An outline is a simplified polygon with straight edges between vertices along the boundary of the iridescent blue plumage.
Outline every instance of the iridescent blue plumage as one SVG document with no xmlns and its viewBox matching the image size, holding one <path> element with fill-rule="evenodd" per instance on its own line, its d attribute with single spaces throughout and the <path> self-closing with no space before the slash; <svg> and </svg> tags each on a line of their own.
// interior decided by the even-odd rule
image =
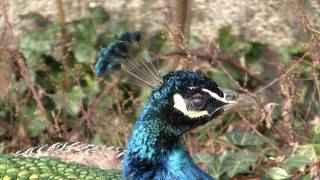
<svg viewBox="0 0 320 180">
<path fill-rule="evenodd" d="M 214 82 L 201 74 L 189 71 L 169 72 L 164 78 L 164 83 L 160 88 L 155 89 L 145 104 L 144 110 L 135 125 L 131 139 L 130 138 L 124 160 L 122 162 L 122 178 L 127 179 L 213 179 L 198 167 L 193 161 L 188 153 L 180 143 L 180 136 L 184 133 L 198 126 L 206 123 L 222 112 L 216 111 L 216 107 L 207 105 L 211 116 L 206 116 L 192 119 L 187 117 L 182 113 L 173 108 L 173 98 L 174 94 L 192 95 L 196 90 L 189 87 L 205 88 L 215 92 L 223 97 L 223 93 Z M 219 106 L 218 101 L 217 106 Z"/>
<path fill-rule="evenodd" d="M 117 70 L 121 68 L 121 63 L 123 63 L 123 61 L 128 60 L 130 57 L 129 47 L 132 43 L 140 41 L 141 37 L 141 36 L 140 32 L 124 32 L 126 33 L 121 33 L 116 39 L 115 41 L 111 43 L 108 47 L 104 48 L 103 48 L 97 53 L 95 71 L 96 69 L 96 74 L 97 76 L 101 76 L 105 74 L 107 72 L 111 72 L 115 70 Z"/>
</svg>

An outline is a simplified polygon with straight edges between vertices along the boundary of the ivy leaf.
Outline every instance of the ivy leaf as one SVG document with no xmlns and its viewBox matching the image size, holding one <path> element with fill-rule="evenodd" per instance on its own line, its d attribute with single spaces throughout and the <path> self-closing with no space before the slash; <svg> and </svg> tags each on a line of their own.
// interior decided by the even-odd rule
<svg viewBox="0 0 320 180">
<path fill-rule="evenodd" d="M 236 39 L 235 37 L 231 35 L 232 27 L 230 26 L 224 26 L 226 27 L 220 28 L 218 34 L 218 38 L 216 40 L 219 45 L 220 48 L 223 53 L 226 53 L 231 50 L 234 46 Z"/>
<path fill-rule="evenodd" d="M 231 177 L 232 177 L 237 174 L 240 173 L 248 172 L 249 168 L 255 163 L 258 157 L 258 155 L 251 153 L 247 151 L 241 151 L 237 153 L 230 153 L 228 154 L 225 166 L 226 166 L 228 176 Z"/>
<path fill-rule="evenodd" d="M 285 162 L 284 166 L 289 172 L 293 169 L 291 168 L 297 168 L 303 166 L 304 166 L 310 163 L 310 160 L 304 155 L 298 155 L 294 156 L 290 158 Z"/>
<path fill-rule="evenodd" d="M 0 145 L 0 154 L 3 153 L 5 147 L 5 143 L 3 142 L 1 142 Z"/>
<path fill-rule="evenodd" d="M 7 131 L 8 130 L 2 127 L 0 127 L 0 136 L 4 135 Z"/>
<path fill-rule="evenodd" d="M 59 95 L 57 94 L 53 96 L 53 99 L 56 104 L 58 108 L 62 108 L 63 109 L 70 114 L 70 115 L 75 116 L 80 112 L 80 102 L 82 97 L 82 93 L 80 88 L 78 86 L 74 86 L 68 94 Z"/>
<path fill-rule="evenodd" d="M 92 45 L 92 44 L 96 43 L 97 38 L 96 34 L 96 30 L 94 26 L 90 20 L 88 19 L 81 19 L 83 20 L 75 21 L 74 24 L 75 32 L 73 35 L 74 38 L 76 39 L 77 43 L 81 43 L 88 44 Z"/>
<path fill-rule="evenodd" d="M 251 133 L 247 132 L 231 131 L 232 132 L 227 132 L 225 135 L 229 141 L 231 143 L 235 145 L 244 146 L 259 146 L 263 144 L 264 143 L 258 135 Z"/>
<path fill-rule="evenodd" d="M 312 138 L 312 143 L 316 144 L 320 143 L 320 134 L 319 133 L 315 134 Z M 318 127 L 315 127 L 315 131 L 316 129 Z M 317 131 L 318 131 L 318 130 L 317 129 Z"/>
<path fill-rule="evenodd" d="M 227 151 L 225 151 L 225 152 L 219 155 L 212 156 L 214 157 L 214 159 L 210 165 L 209 168 L 209 174 L 214 177 L 218 179 L 221 175 L 227 171 L 226 167 L 225 165 L 229 156 L 229 152 Z"/>
<path fill-rule="evenodd" d="M 279 180 L 286 179 L 290 178 L 290 176 L 287 171 L 279 167 L 274 167 L 270 168 L 267 172 L 267 174 L 271 179 L 275 180 Z"/>
<path fill-rule="evenodd" d="M 24 26 L 30 26 L 26 28 L 29 28 L 30 28 L 31 25 L 31 29 L 38 28 L 48 28 L 49 24 L 50 26 L 50 21 L 45 17 L 39 13 L 37 12 L 29 12 L 29 13 L 21 15 L 19 15 L 19 17 L 22 21 L 22 26 L 25 20 L 26 22 L 27 20 L 27 25 Z M 30 29 L 26 29 L 28 30 Z M 36 27 L 33 27 L 34 26 Z"/>
<path fill-rule="evenodd" d="M 158 31 L 149 38 L 148 39 L 148 44 L 150 51 L 154 51 L 157 52 L 161 51 L 166 44 L 165 42 L 166 42 L 164 38 L 163 37 L 164 32 L 160 31 Z"/>
<path fill-rule="evenodd" d="M 255 60 L 259 59 L 266 50 L 267 49 L 267 45 L 265 44 L 260 43 L 256 42 L 251 42 L 250 45 L 250 49 L 246 54 L 245 56 L 247 60 L 252 60 L 252 62 L 258 62 Z M 261 66 L 261 63 L 260 64 Z"/>
<path fill-rule="evenodd" d="M 213 68 L 209 71 L 211 71 L 209 75 L 210 77 L 211 78 L 216 82 L 223 87 L 232 89 L 236 89 L 237 87 L 237 86 L 233 81 L 229 81 L 227 80 L 225 75 L 224 72 L 218 69 L 214 68 Z"/>
<path fill-rule="evenodd" d="M 208 165 L 215 160 L 214 154 L 211 154 L 207 152 L 199 152 L 201 153 L 197 153 L 194 158 L 195 161 L 198 162 L 204 163 Z"/>
<path fill-rule="evenodd" d="M 47 126 L 44 121 L 45 121 L 45 119 L 41 111 L 34 105 L 33 105 L 29 107 L 21 107 L 21 113 L 22 111 L 25 115 L 25 118 L 23 123 L 24 127 L 26 127 L 28 134 L 30 137 L 34 137 L 38 136 L 41 132 L 47 129 Z"/>
<path fill-rule="evenodd" d="M 98 6 L 90 9 L 89 10 L 91 14 L 92 19 L 99 25 L 103 25 L 104 24 L 110 19 L 109 16 L 109 15 L 102 6 Z"/>
<path fill-rule="evenodd" d="M 320 155 L 320 144 L 306 144 L 308 145 L 303 145 L 298 147 L 297 152 L 300 155 L 304 155 L 310 159 L 308 160 L 316 160 Z"/>
<path fill-rule="evenodd" d="M 304 48 L 301 46 L 294 45 L 290 45 L 286 47 L 279 48 L 278 52 L 282 58 L 281 57 L 281 61 L 287 65 L 289 64 L 290 60 L 292 60 L 293 57 L 297 55 L 298 56 L 299 56 L 303 55 L 304 51 Z"/>
<path fill-rule="evenodd" d="M 77 62 L 82 63 L 93 63 L 95 58 L 96 52 L 96 50 L 89 44 L 81 43 L 79 43 L 75 45 L 74 50 L 74 54 Z"/>
<path fill-rule="evenodd" d="M 43 62 L 39 61 L 39 60 L 43 54 L 47 54 L 51 53 L 55 45 L 55 41 L 57 36 L 58 30 L 57 26 L 53 26 L 47 29 L 30 32 L 25 33 L 21 38 L 20 43 L 23 53 L 27 61 L 28 66 L 35 66 Z"/>
<path fill-rule="evenodd" d="M 240 151 L 236 153 L 225 151 L 224 153 L 220 154 L 215 154 L 205 153 L 203 152 L 196 155 L 195 159 L 197 162 L 201 162 L 206 164 L 210 167 L 209 168 L 208 170 L 210 175 L 218 179 L 225 173 L 230 177 L 232 177 L 237 174 L 239 173 L 248 172 L 249 168 L 255 163 L 258 157 L 258 155 L 247 151 Z"/>
</svg>

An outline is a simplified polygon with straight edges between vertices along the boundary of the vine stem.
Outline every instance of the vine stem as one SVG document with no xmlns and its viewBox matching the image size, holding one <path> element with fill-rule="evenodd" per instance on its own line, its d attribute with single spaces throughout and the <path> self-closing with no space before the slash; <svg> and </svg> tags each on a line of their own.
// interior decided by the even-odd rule
<svg viewBox="0 0 320 180">
<path fill-rule="evenodd" d="M 273 144 L 270 140 L 262 135 L 252 124 L 253 123 L 250 123 L 248 119 L 244 118 L 246 117 L 240 113 L 238 113 L 239 115 L 254 132 L 268 144 L 275 150 L 279 153 L 284 154 L 284 152 Z"/>
</svg>

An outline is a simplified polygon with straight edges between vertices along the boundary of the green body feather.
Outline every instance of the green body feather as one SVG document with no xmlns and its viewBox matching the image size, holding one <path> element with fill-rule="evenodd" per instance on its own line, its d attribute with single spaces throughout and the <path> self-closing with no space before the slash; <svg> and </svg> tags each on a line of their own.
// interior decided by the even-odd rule
<svg viewBox="0 0 320 180">
<path fill-rule="evenodd" d="M 29 158 L 19 156 L 5 155 L 0 155 L 0 179 L 6 180 L 21 179 L 19 180 L 30 179 L 81 179 L 88 180 L 86 179 L 99 180 L 108 180 L 121 179 L 121 174 L 119 171 L 111 170 L 104 170 L 97 168 L 87 166 L 74 163 L 66 163 L 60 160 L 51 157 Z"/>
</svg>

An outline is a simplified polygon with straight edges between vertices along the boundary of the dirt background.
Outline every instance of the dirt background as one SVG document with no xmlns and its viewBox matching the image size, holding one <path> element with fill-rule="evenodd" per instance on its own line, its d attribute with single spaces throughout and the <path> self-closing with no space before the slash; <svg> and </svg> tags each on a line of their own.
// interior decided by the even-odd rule
<svg viewBox="0 0 320 180">
<path fill-rule="evenodd" d="M 233 31 L 236 35 L 240 35 L 247 39 L 277 45 L 285 45 L 304 40 L 302 27 L 299 16 L 299 6 L 304 5 L 312 19 L 316 23 L 320 23 L 320 0 L 307 0 L 303 1 L 293 0 L 192 0 L 192 13 L 191 32 L 202 37 L 215 37 L 219 28 L 228 24 L 233 26 Z M 174 10 L 175 1 L 163 0 L 148 1 L 138 0 L 64 0 L 63 5 L 67 21 L 85 17 L 88 13 L 88 8 L 100 5 L 104 6 L 111 16 L 111 20 L 115 22 L 126 19 L 134 23 L 134 29 L 142 28 L 151 31 L 162 28 L 168 19 L 161 9 L 168 7 Z M 31 12 L 37 12 L 50 18 L 57 19 L 57 10 L 55 0 L 6 0 L 6 4 L 9 17 L 15 28 L 15 34 L 20 34 L 23 30 L 21 28 L 22 24 L 19 16 Z"/>
</svg>

